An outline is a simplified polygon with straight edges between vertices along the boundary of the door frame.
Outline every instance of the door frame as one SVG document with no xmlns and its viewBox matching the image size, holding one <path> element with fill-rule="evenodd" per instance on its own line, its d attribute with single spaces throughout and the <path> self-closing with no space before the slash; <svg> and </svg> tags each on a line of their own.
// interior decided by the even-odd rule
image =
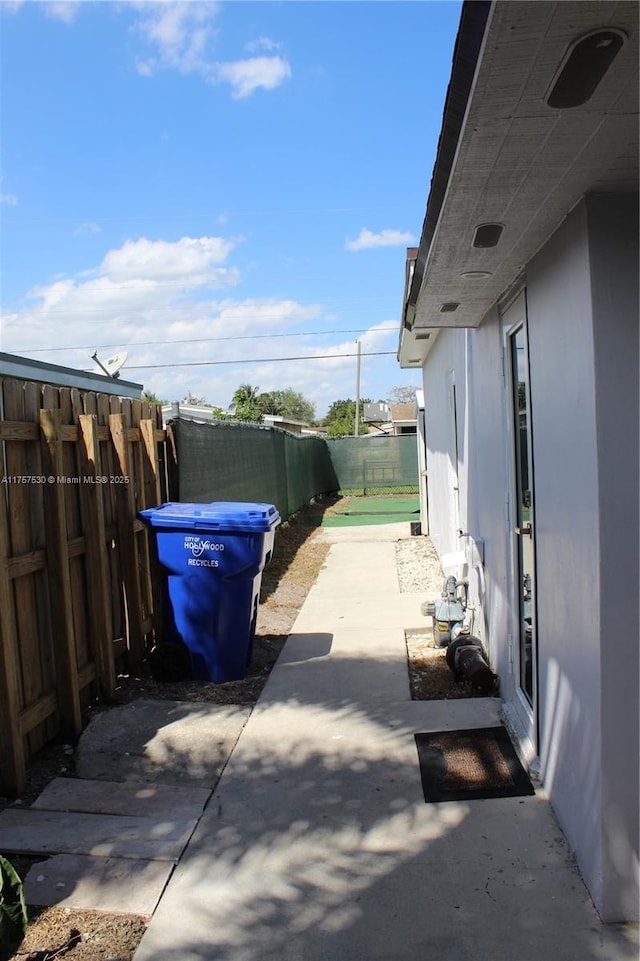
<svg viewBox="0 0 640 961">
<path fill-rule="evenodd" d="M 505 715 L 519 742 L 527 762 L 535 769 L 539 752 L 538 632 L 535 527 L 535 473 L 531 394 L 531 387 L 526 287 L 521 287 L 500 310 L 501 317 L 506 419 L 507 486 L 506 505 L 506 520 L 508 587 L 508 633 L 510 676 L 509 690 L 505 692 Z M 520 329 L 524 332 L 525 357 L 527 374 L 528 452 L 529 488 L 532 492 L 530 509 L 531 543 L 533 554 L 532 585 L 533 601 L 531 614 L 532 626 L 532 698 L 530 703 L 521 685 L 521 599 L 520 550 L 519 538 L 524 535 L 516 533 L 518 510 L 517 498 L 518 482 L 516 455 L 516 444 L 520 442 L 519 431 L 514 402 L 515 389 L 512 360 L 512 340 Z"/>
</svg>

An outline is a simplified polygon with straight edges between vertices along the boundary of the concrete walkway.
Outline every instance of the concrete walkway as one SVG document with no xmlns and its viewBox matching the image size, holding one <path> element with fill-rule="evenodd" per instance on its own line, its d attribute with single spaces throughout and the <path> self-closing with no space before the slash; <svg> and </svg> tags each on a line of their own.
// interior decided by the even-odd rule
<svg viewBox="0 0 640 961">
<path fill-rule="evenodd" d="M 543 792 L 532 797 L 432 804 L 423 801 L 414 732 L 487 726 L 499 723 L 500 703 L 495 698 L 413 703 L 409 695 L 404 629 L 426 626 L 419 609 L 427 594 L 400 594 L 396 575 L 395 540 L 409 535 L 409 524 L 328 529 L 322 535 L 333 542 L 328 558 L 297 619 L 293 633 L 244 729 L 135 955 L 137 961 L 473 961 L 637 961 L 639 948 L 630 927 L 601 926 Z"/>
<path fill-rule="evenodd" d="M 139 700 L 97 714 L 82 734 L 76 759 L 77 777 L 53 779 L 29 809 L 15 804 L 0 812 L 0 852 L 42 855 L 43 859 L 33 864 L 24 879 L 24 892 L 28 905 L 56 905 L 65 908 L 151 915 L 204 809 L 252 709 L 247 706 Z"/>
</svg>

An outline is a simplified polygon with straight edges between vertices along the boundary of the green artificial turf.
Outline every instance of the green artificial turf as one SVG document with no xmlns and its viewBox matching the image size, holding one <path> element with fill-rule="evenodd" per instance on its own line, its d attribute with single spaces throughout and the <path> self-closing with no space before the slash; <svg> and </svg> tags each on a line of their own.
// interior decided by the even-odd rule
<svg viewBox="0 0 640 961">
<path fill-rule="evenodd" d="M 321 526 L 328 527 L 359 526 L 377 524 L 384 524 L 404 522 L 416 522 L 420 520 L 420 509 L 419 498 L 416 494 L 412 496 L 394 496 L 356 497 L 346 498 L 335 508 L 325 514 Z"/>
</svg>

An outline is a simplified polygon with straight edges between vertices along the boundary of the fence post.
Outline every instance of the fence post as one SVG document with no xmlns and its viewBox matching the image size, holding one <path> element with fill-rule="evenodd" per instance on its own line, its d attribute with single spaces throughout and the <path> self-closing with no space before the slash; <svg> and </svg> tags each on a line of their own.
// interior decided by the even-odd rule
<svg viewBox="0 0 640 961">
<path fill-rule="evenodd" d="M 51 604 L 54 650 L 57 677 L 58 709 L 62 729 L 66 734 L 74 737 L 80 734 L 82 725 L 71 588 L 69 568 L 62 447 L 62 420 L 60 409 L 41 409 L 40 414 L 40 423 L 42 435 L 42 473 L 52 479 L 44 485 L 47 567 Z"/>
<path fill-rule="evenodd" d="M 107 555 L 103 493 L 104 488 L 98 480 L 102 474 L 96 415 L 84 414 L 79 416 L 79 456 L 82 474 L 82 493 L 84 512 L 85 536 L 87 547 L 88 599 L 91 616 L 97 678 L 100 694 L 109 699 L 114 693 L 116 684 L 114 659 L 109 567 Z"/>
</svg>

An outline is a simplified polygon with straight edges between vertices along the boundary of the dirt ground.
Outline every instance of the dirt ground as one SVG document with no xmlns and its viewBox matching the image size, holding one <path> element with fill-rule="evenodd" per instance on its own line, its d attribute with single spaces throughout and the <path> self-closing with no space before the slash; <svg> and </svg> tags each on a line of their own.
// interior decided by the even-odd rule
<svg viewBox="0 0 640 961">
<path fill-rule="evenodd" d="M 324 512 L 339 508 L 339 501 L 326 501 L 309 506 L 288 523 L 277 528 L 273 559 L 263 572 L 257 628 L 252 661 L 244 680 L 220 684 L 186 681 L 168 683 L 154 680 L 148 667 L 137 675 L 120 675 L 113 703 L 122 704 L 141 697 L 229 704 L 251 705 L 256 702 L 287 638 L 309 590 L 314 583 L 330 547 L 318 538 L 318 533 Z M 7 954 L 0 949 L 0 961 L 52 961 L 62 957 L 67 961 L 130 961 L 145 931 L 145 918 L 57 908 L 29 908 L 30 924 L 24 939 Z M 408 667 L 412 699 L 429 699 L 470 696 L 471 692 L 455 682 L 446 664 L 443 649 L 433 649 L 427 624 L 424 630 L 407 635 Z M 398 542 L 396 557 L 401 590 L 441 592 L 442 577 L 436 553 L 427 538 L 417 537 Z M 52 744 L 30 764 L 27 789 L 17 803 L 27 806 L 33 802 L 53 777 L 75 775 L 73 745 Z M 12 857 L 12 862 L 23 877 L 29 866 L 29 859 Z M 87 712 L 87 723 L 95 712 L 109 709 L 108 705 L 95 704 Z M 10 802 L 0 798 L 0 809 Z"/>
</svg>

